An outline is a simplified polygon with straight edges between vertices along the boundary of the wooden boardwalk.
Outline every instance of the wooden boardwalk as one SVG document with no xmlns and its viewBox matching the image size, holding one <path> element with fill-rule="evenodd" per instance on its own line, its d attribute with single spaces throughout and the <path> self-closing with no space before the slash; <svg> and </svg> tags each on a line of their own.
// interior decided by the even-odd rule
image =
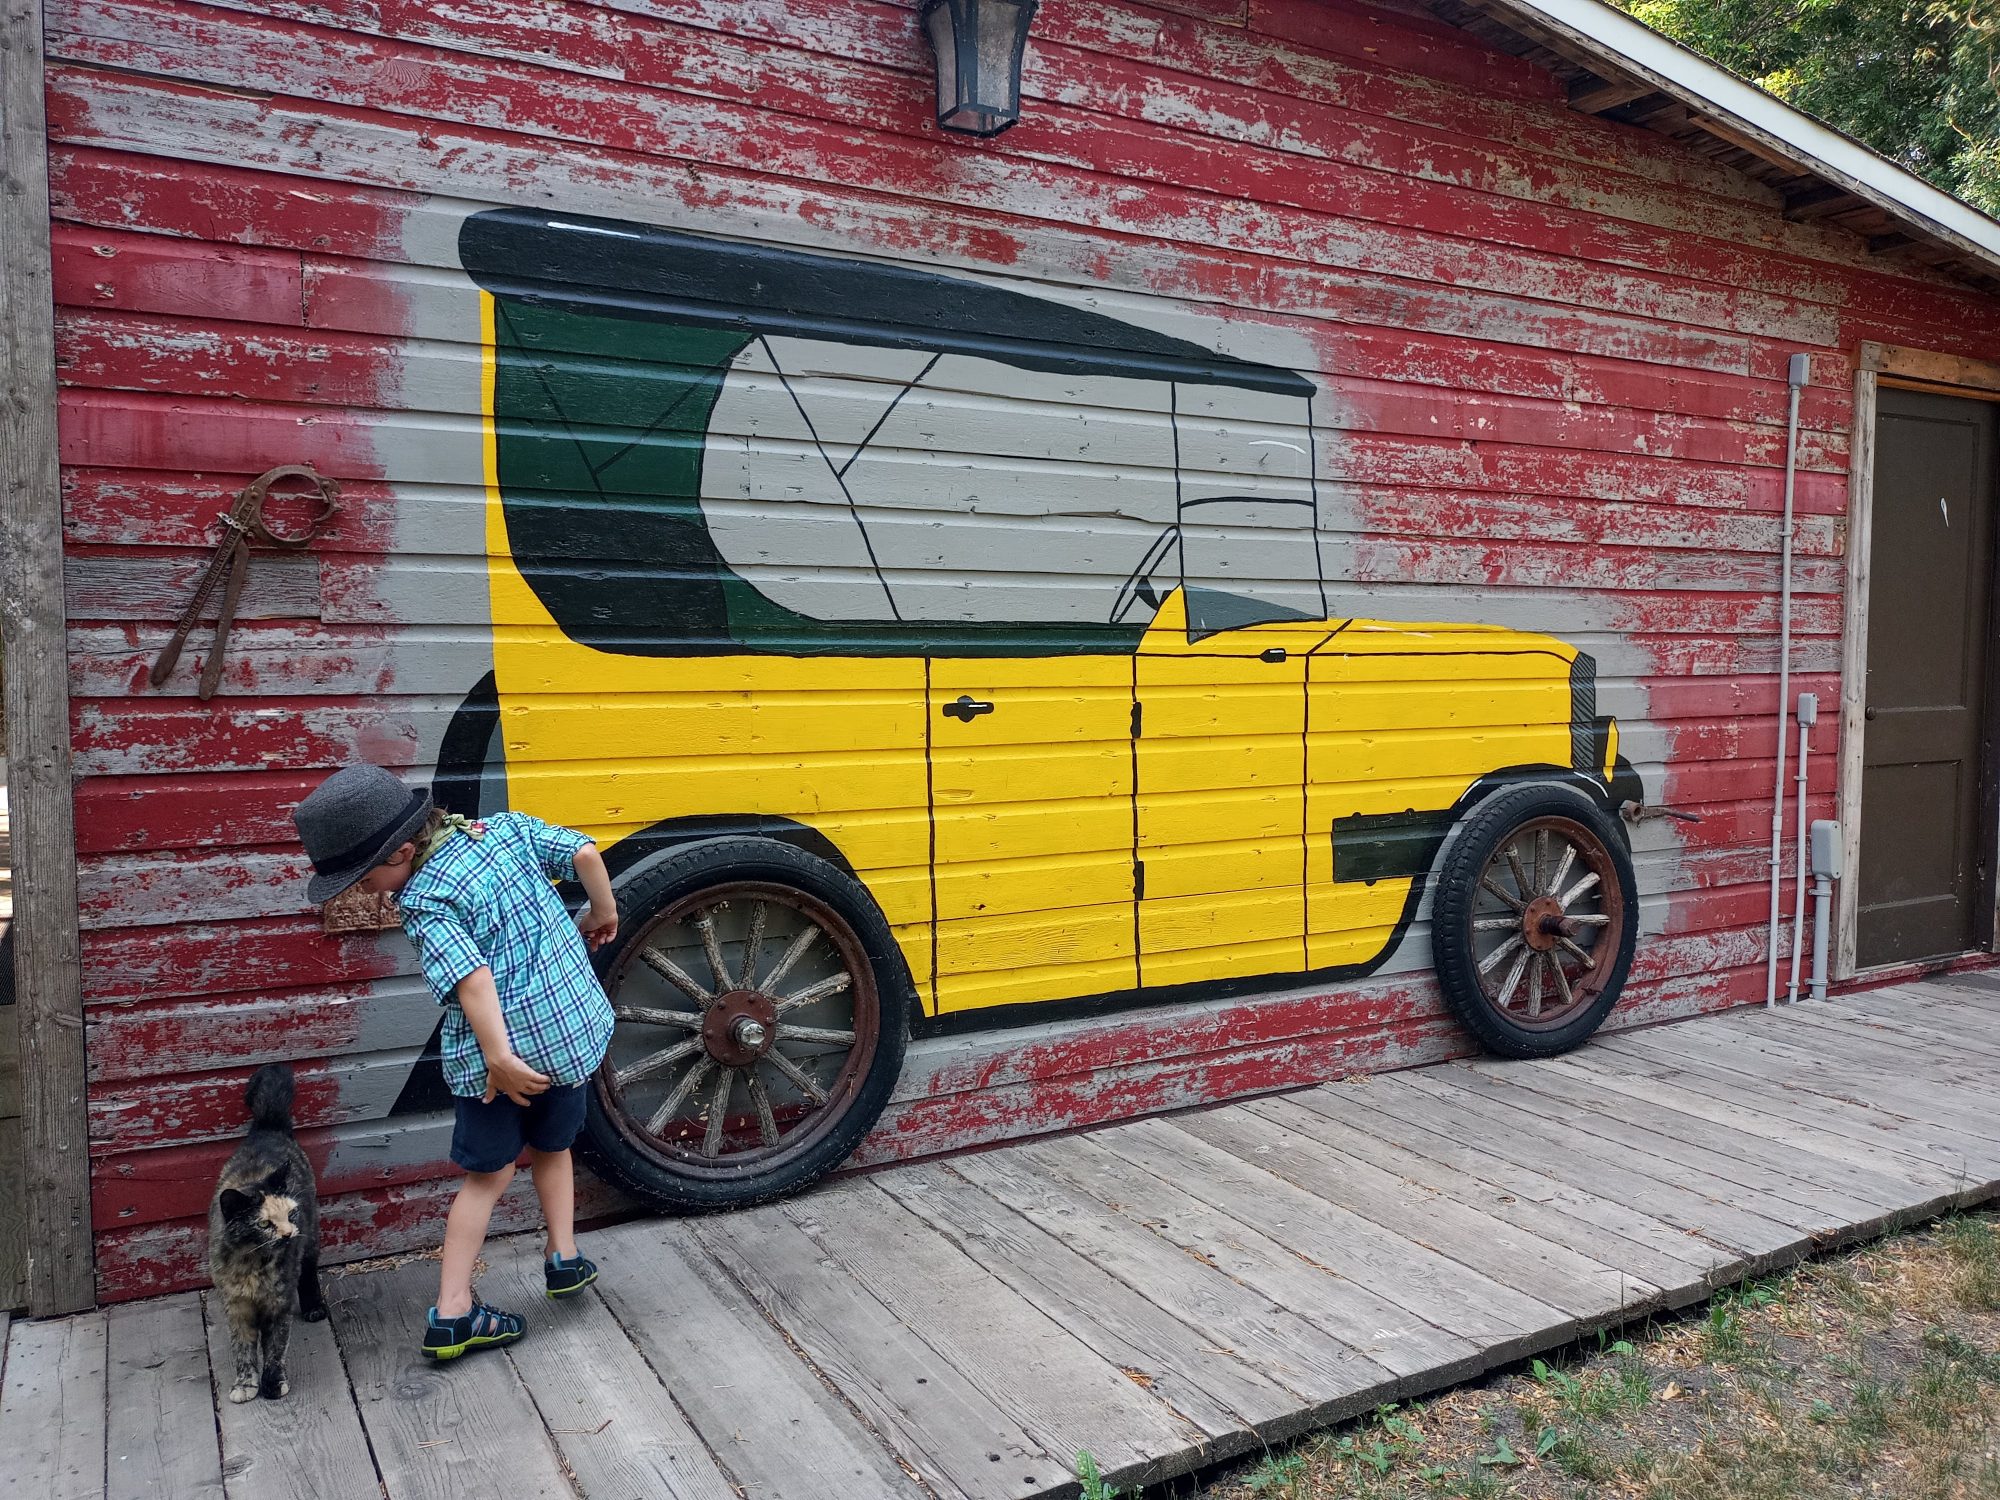
<svg viewBox="0 0 2000 1500">
<path fill-rule="evenodd" d="M 429 1261 L 333 1277 L 331 1323 L 297 1327 L 288 1401 L 218 1406 L 215 1373 L 227 1367 L 213 1307 L 194 1293 L 12 1328 L 0 1374 L 0 1496 L 52 1500 L 121 1496 L 344 1500 L 515 1497 L 855 1500 L 1074 1494 L 1073 1458 L 1087 1448 L 1116 1483 L 1159 1480 L 1568 1341 L 1585 1331 L 1699 1299 L 1715 1286 L 1996 1193 L 2000 1152 L 2000 978 L 1962 977 L 1771 1012 L 1750 1011 L 1605 1039 L 1556 1062 L 1448 1064 L 848 1179 L 798 1200 L 730 1217 L 630 1223 L 586 1237 L 606 1270 L 597 1293 L 560 1308 L 542 1302 L 536 1244 L 521 1237 L 491 1245 L 484 1293 L 530 1313 L 531 1336 L 512 1350 L 433 1369 L 415 1356 L 412 1333 L 435 1284 Z"/>
</svg>

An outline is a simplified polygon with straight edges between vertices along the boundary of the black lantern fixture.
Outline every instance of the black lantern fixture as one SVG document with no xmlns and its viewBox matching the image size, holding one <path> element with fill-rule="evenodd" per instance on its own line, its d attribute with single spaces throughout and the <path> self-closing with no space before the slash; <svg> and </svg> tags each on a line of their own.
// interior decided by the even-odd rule
<svg viewBox="0 0 2000 1500">
<path fill-rule="evenodd" d="M 937 122 L 944 129 L 985 137 L 997 135 L 1019 120 L 1022 59 L 1028 34 L 1039 0 L 925 0 L 920 17 L 937 58 Z"/>
</svg>

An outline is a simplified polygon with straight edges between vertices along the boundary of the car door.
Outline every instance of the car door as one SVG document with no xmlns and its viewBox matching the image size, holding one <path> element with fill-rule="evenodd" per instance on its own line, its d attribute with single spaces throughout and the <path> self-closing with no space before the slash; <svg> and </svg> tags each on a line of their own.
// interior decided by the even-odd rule
<svg viewBox="0 0 2000 1500">
<path fill-rule="evenodd" d="M 938 659 L 931 661 L 928 700 L 935 905 L 935 1009 L 938 1014 L 1131 989 L 1137 981 L 1133 915 L 1132 657 L 1128 654 Z"/>
</svg>

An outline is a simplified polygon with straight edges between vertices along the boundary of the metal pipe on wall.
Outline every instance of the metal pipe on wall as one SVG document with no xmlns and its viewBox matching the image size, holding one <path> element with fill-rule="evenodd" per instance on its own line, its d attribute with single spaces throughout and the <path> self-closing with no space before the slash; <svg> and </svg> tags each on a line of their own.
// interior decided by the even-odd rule
<svg viewBox="0 0 2000 1500">
<path fill-rule="evenodd" d="M 1788 366 L 1788 423 L 1781 548 L 1780 579 L 1781 587 L 1778 734 L 1771 827 L 1769 918 L 1767 942 L 1767 1006 L 1775 1004 L 1777 989 L 1785 780 L 1787 768 L 1787 734 L 1790 709 L 1789 669 L 1791 648 L 1792 566 L 1797 451 L 1801 391 L 1809 376 L 1810 357 L 1802 353 L 1791 356 Z"/>
<path fill-rule="evenodd" d="M 1799 745 L 1796 789 L 1797 807 L 1797 850 L 1794 921 L 1790 972 L 1787 994 L 1787 1003 L 1796 1003 L 1799 997 L 1809 859 L 1807 798 L 1810 731 L 1817 719 L 1818 697 L 1812 693 L 1801 693 L 1798 700 Z"/>
</svg>

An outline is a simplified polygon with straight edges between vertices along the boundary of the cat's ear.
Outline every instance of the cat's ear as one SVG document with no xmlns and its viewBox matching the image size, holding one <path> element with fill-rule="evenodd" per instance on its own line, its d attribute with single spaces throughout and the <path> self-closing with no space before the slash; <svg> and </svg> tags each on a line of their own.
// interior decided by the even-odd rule
<svg viewBox="0 0 2000 1500">
<path fill-rule="evenodd" d="M 263 1190 L 267 1195 L 283 1195 L 287 1192 L 289 1184 L 289 1163 L 282 1163 L 264 1179 L 262 1184 Z"/>
<path fill-rule="evenodd" d="M 226 1219 L 237 1219 L 247 1217 L 259 1202 L 259 1197 L 231 1188 L 223 1188 L 219 1195 L 219 1203 Z"/>
</svg>

